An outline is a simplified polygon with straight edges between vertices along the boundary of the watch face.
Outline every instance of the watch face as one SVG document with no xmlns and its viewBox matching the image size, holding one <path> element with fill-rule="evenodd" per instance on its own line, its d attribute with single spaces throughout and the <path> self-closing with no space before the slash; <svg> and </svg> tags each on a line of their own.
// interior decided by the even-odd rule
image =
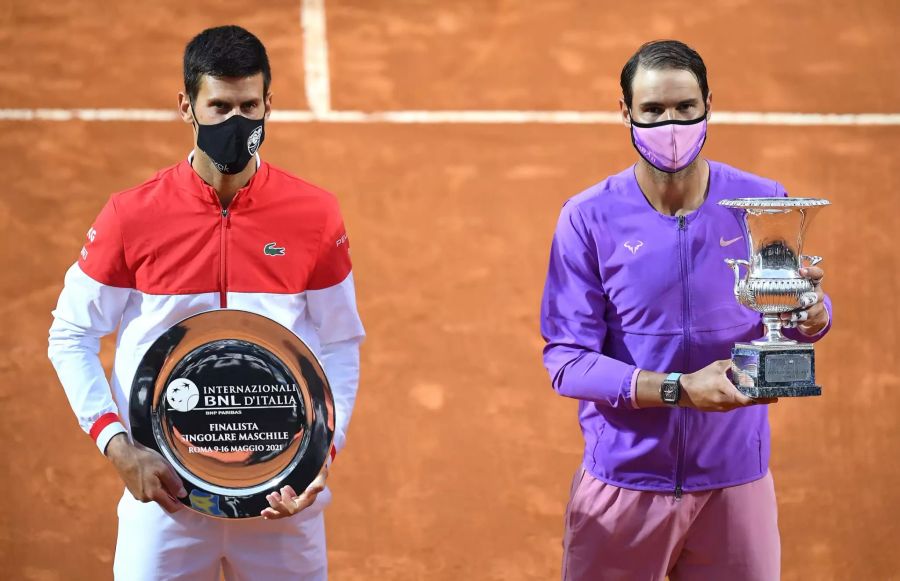
<svg viewBox="0 0 900 581">
<path fill-rule="evenodd" d="M 674 402 L 677 394 L 677 386 L 671 383 L 667 382 L 662 385 L 662 396 L 665 401 L 670 403 Z"/>
</svg>

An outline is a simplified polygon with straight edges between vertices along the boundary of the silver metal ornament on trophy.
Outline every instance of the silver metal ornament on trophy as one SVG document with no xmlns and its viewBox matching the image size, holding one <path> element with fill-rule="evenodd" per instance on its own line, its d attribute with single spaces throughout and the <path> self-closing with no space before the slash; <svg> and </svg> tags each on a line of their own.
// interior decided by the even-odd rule
<svg viewBox="0 0 900 581">
<path fill-rule="evenodd" d="M 821 208 L 831 204 L 827 200 L 808 198 L 765 198 L 727 199 L 718 204 L 743 211 L 750 260 L 726 259 L 726 263 L 733 269 L 735 279 L 734 294 L 740 304 L 762 314 L 765 331 L 763 336 L 748 343 L 737 343 L 732 350 L 732 380 L 741 392 L 752 398 L 818 396 L 822 388 L 816 384 L 814 348 L 811 344 L 798 342 L 783 336 L 780 315 L 810 305 L 808 294 L 817 292 L 811 281 L 800 274 L 800 268 L 817 265 L 823 258 L 802 254 L 803 239 L 812 219 Z M 740 265 L 747 267 L 747 275 L 741 279 Z"/>
</svg>

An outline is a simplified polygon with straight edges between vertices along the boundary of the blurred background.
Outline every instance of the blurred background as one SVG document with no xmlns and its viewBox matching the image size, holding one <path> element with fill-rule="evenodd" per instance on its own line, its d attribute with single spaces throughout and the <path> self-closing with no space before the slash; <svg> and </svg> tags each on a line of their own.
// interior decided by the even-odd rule
<svg viewBox="0 0 900 581">
<path fill-rule="evenodd" d="M 78 426 L 46 356 L 46 334 L 65 271 L 76 258 L 86 230 L 110 194 L 137 184 L 189 154 L 192 132 L 174 116 L 183 47 L 200 29 L 239 23 L 261 37 L 272 59 L 274 108 L 291 113 L 268 125 L 263 158 L 337 194 L 350 232 L 361 313 L 367 328 L 360 393 L 346 448 L 331 471 L 334 500 L 326 515 L 333 580 L 554 580 L 559 574 L 563 518 L 570 480 L 582 456 L 575 402 L 555 395 L 542 366 L 538 312 L 552 231 L 564 200 L 636 160 L 627 132 L 602 113 L 616 111 L 620 68 L 642 42 L 675 37 L 696 48 L 707 62 L 714 109 L 705 156 L 780 181 L 795 196 L 825 197 L 834 202 L 811 228 L 806 251 L 825 257 L 826 289 L 835 301 L 835 329 L 816 349 L 823 397 L 784 401 L 772 407 L 774 475 L 778 492 L 785 580 L 900 579 L 900 510 L 898 330 L 896 234 L 900 232 L 897 155 L 900 144 L 900 62 L 894 57 L 900 6 L 896 1 L 722 0 L 716 2 L 527 0 L 270 0 L 264 3 L 3 0 L 0 6 L 0 147 L 6 186 L 0 188 L 0 410 L 0 569 L 5 580 L 111 579 L 120 481 Z M 566 123 L 548 122 L 547 114 L 507 114 L 502 111 L 580 111 Z M 464 113 L 436 116 L 441 111 L 493 111 L 475 122 Z M 103 357 L 109 366 L 113 344 L 105 343 Z M 774 119 L 765 113 L 797 113 Z"/>
</svg>

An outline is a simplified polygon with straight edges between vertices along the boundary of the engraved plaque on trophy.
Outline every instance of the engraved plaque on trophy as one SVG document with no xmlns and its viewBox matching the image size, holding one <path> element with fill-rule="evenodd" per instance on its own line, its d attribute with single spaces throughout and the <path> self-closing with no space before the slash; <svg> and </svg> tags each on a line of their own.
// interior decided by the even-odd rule
<svg viewBox="0 0 900 581">
<path fill-rule="evenodd" d="M 726 259 L 735 276 L 734 294 L 739 303 L 762 314 L 766 333 L 759 339 L 735 345 L 732 351 L 732 380 L 741 392 L 754 398 L 818 396 L 822 388 L 816 384 L 813 345 L 792 340 L 783 335 L 780 314 L 804 307 L 804 294 L 816 292 L 811 282 L 800 275 L 800 268 L 819 264 L 821 257 L 802 255 L 803 238 L 812 218 L 821 208 L 830 204 L 827 200 L 807 198 L 775 198 L 765 197 L 722 200 L 719 205 L 742 210 L 746 229 L 750 260 Z M 747 267 L 747 275 L 741 279 L 740 265 Z"/>
<path fill-rule="evenodd" d="M 290 330 L 263 316 L 240 310 L 211 310 L 185 319 L 164 332 L 149 348 L 138 367 L 132 387 L 130 406 L 131 433 L 136 441 L 161 453 L 180 476 L 189 497 L 180 500 L 187 506 L 206 515 L 224 518 L 256 518 L 268 504 L 265 495 L 288 484 L 301 493 L 320 471 L 329 454 L 334 432 L 334 407 L 331 391 L 323 370 L 312 351 Z"/>
</svg>

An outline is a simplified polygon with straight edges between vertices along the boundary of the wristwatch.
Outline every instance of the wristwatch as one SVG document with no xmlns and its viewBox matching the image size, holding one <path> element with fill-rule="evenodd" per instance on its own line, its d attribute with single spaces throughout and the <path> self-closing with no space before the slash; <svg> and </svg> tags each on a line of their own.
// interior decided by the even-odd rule
<svg viewBox="0 0 900 581">
<path fill-rule="evenodd" d="M 681 396 L 681 387 L 680 378 L 683 373 L 669 373 L 663 381 L 660 387 L 660 396 L 662 402 L 671 406 L 677 406 Z"/>
</svg>

